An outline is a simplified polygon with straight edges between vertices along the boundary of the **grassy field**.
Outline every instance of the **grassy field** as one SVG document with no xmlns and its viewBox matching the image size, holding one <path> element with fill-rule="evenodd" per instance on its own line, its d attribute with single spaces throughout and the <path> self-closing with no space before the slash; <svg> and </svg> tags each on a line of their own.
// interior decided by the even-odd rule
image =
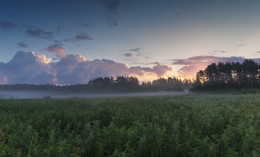
<svg viewBox="0 0 260 157">
<path fill-rule="evenodd" d="M 56 99 L 0 100 L 0 156 L 80 156 L 148 156 L 146 157 L 159 156 L 163 157 L 172 156 L 205 156 L 215 157 L 213 156 L 226 157 L 249 156 L 256 157 L 260 155 L 260 95 L 252 95 L 195 95 L 164 97 L 115 98 L 69 99 Z"/>
</svg>

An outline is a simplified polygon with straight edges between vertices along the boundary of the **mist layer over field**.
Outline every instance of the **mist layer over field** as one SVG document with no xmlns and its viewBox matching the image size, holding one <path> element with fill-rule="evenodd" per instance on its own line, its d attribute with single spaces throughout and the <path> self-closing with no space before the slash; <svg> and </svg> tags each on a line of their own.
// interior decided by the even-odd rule
<svg viewBox="0 0 260 157">
<path fill-rule="evenodd" d="M 72 92 L 52 91 L 30 91 L 22 90 L 24 91 L 18 90 L 20 91 L 0 91 L 0 99 L 8 99 L 12 98 L 17 99 L 23 99 L 42 98 L 47 98 L 45 97 L 54 98 L 70 98 L 74 97 L 83 98 L 87 98 L 106 97 L 129 97 L 158 96 L 166 96 L 183 95 L 188 93 L 187 91 L 185 92 L 167 91 L 147 92 L 129 92 L 117 93 L 113 92 L 109 93 L 97 93 L 77 92 Z"/>
</svg>

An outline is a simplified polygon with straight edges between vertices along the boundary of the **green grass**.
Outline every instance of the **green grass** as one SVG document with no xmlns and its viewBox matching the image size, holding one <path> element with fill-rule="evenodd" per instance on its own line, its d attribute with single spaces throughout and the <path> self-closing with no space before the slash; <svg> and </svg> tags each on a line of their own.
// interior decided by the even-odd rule
<svg viewBox="0 0 260 157">
<path fill-rule="evenodd" d="M 60 99 L 56 99 L 0 100 L 0 156 L 31 156 L 35 157 L 40 156 L 118 156 L 160 156 L 164 157 L 171 156 L 208 156 L 212 157 L 216 156 L 225 157 L 249 156 L 256 157 L 260 154 L 260 95 L 208 95 L 200 96 L 190 95 L 188 96 L 160 97 L 126 98 Z"/>
</svg>

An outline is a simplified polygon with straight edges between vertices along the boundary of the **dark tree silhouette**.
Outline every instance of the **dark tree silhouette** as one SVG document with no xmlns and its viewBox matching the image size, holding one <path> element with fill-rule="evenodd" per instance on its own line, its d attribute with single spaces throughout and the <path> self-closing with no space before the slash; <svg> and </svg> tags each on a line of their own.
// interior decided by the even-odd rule
<svg viewBox="0 0 260 157">
<path fill-rule="evenodd" d="M 217 64 L 213 63 L 207 66 L 204 71 L 200 70 L 197 74 L 196 79 L 193 90 L 210 90 L 223 89 L 232 88 L 236 89 L 249 88 L 260 88 L 260 73 L 259 62 L 258 64 L 252 60 L 245 60 L 242 64 L 238 62 L 231 62 L 233 63 L 228 62 L 224 63 L 220 62 Z"/>
</svg>

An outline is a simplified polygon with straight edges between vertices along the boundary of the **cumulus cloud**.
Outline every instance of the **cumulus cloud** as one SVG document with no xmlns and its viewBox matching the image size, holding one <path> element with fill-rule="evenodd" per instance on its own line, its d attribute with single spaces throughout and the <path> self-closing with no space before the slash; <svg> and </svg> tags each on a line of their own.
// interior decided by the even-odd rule
<svg viewBox="0 0 260 157">
<path fill-rule="evenodd" d="M 153 68 L 146 67 L 142 67 L 138 66 L 139 67 L 131 67 L 130 70 L 132 73 L 137 74 L 141 76 L 145 74 L 147 72 L 153 73 L 159 78 L 163 76 L 167 71 L 171 71 L 172 69 L 171 67 L 164 65 L 156 64 L 158 65 L 153 66 Z"/>
<path fill-rule="evenodd" d="M 141 80 L 143 80 L 142 76 L 143 77 L 149 75 L 154 77 L 152 78 L 158 78 L 163 76 L 168 70 L 173 70 L 169 67 L 164 65 L 157 65 L 152 68 L 146 67 L 129 67 L 125 64 L 116 62 L 111 60 L 101 59 L 103 60 L 98 60 L 98 59 L 91 61 L 87 61 L 83 56 L 77 55 L 67 55 L 66 57 L 61 59 L 60 61 L 55 64 L 53 64 L 54 69 L 56 69 L 57 75 L 57 80 L 58 80 L 60 84 L 67 84 L 86 83 L 91 79 L 99 77 L 103 77 L 112 76 L 114 77 L 119 76 L 134 76 L 140 79 Z"/>
<path fill-rule="evenodd" d="M 28 45 L 23 42 L 19 42 L 17 45 L 18 47 L 23 48 L 28 48 Z"/>
<path fill-rule="evenodd" d="M 141 80 L 146 80 L 143 78 L 150 78 L 155 79 L 163 76 L 170 70 L 172 70 L 172 68 L 165 65 L 155 64 L 152 68 L 148 67 L 129 67 L 125 64 L 116 62 L 112 60 L 105 60 L 107 59 L 89 61 L 83 56 L 75 54 L 68 54 L 61 58 L 58 62 L 53 62 L 44 55 L 38 55 L 32 52 L 28 52 L 18 51 L 10 62 L 6 63 L 0 63 L 0 83 L 3 84 L 29 83 L 40 84 L 48 83 L 59 84 L 70 84 L 87 83 L 91 79 L 99 77 L 114 76 L 112 77 L 121 76 L 134 76 Z"/>
<path fill-rule="evenodd" d="M 53 37 L 53 33 L 49 31 L 46 31 L 40 28 L 33 26 L 28 26 L 28 29 L 24 32 L 26 36 L 31 37 L 39 38 L 44 39 L 52 39 Z"/>
<path fill-rule="evenodd" d="M 66 55 L 66 53 L 63 47 L 62 46 L 62 42 L 61 42 L 57 40 L 56 40 L 54 44 L 47 47 L 46 50 L 49 50 L 47 51 L 57 53 L 55 54 L 59 57 L 65 57 Z"/>
<path fill-rule="evenodd" d="M 68 42 L 69 41 L 75 41 L 73 42 L 77 41 L 81 41 L 92 40 L 94 39 L 86 33 L 80 33 L 78 34 L 73 38 L 63 40 Z"/>
<path fill-rule="evenodd" d="M 204 70 L 208 65 L 212 63 L 225 62 L 243 62 L 245 58 L 241 57 L 225 57 L 207 56 L 197 56 L 186 59 L 174 59 L 172 64 L 175 65 L 179 65 L 184 67 L 180 68 L 178 72 L 180 78 L 181 77 L 195 77 L 197 72 L 200 70 Z M 260 58 L 255 58 L 254 61 L 259 62 L 260 62 Z"/>
<path fill-rule="evenodd" d="M 10 30 L 17 27 L 18 25 L 8 21 L 0 21 L 0 28 L 4 30 Z"/>
<path fill-rule="evenodd" d="M 46 56 L 42 55 L 38 55 L 33 52 L 26 52 L 20 51 L 16 53 L 12 59 L 12 60 L 7 63 L 0 63 L 0 83 L 3 84 L 13 84 L 20 83 L 25 84 L 25 83 L 29 84 L 34 84 L 47 83 L 54 82 L 54 77 L 51 70 L 52 70 L 49 64 L 49 63 L 51 59 L 46 58 Z"/>
</svg>

